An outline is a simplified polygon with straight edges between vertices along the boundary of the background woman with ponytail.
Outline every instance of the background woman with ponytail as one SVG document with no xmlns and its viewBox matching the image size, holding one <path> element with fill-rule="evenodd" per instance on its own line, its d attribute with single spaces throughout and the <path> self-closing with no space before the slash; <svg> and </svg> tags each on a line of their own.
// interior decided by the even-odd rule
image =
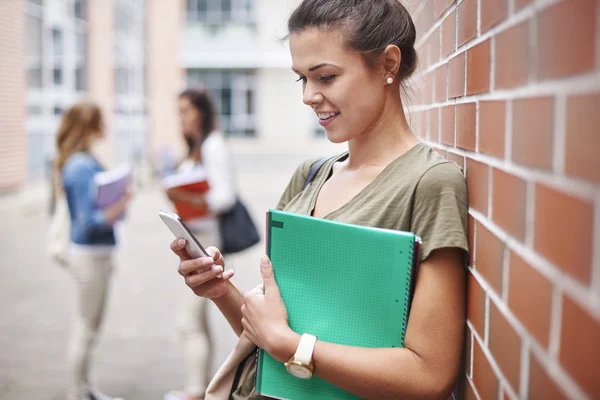
<svg viewBox="0 0 600 400">
<path fill-rule="evenodd" d="M 106 209 L 100 209 L 96 206 L 95 197 L 94 175 L 104 170 L 101 164 L 91 153 L 92 144 L 104 136 L 104 127 L 101 109 L 94 103 L 82 102 L 72 106 L 64 115 L 57 134 L 57 146 L 56 175 L 59 179 L 59 192 L 66 197 L 70 216 L 70 245 L 69 268 L 73 275 L 76 285 L 76 312 L 67 354 L 70 383 L 68 393 L 68 400 L 118 400 L 100 393 L 95 387 L 91 378 L 91 357 L 93 349 L 98 340 L 98 335 L 105 312 L 113 263 L 113 255 L 116 243 L 113 225 L 125 209 L 130 198 L 128 193 L 114 205 Z"/>
</svg>

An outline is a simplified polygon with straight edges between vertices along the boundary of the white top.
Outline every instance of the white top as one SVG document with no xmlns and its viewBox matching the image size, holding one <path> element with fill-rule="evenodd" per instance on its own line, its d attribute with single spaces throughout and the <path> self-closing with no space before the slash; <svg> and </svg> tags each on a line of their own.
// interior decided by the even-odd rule
<svg viewBox="0 0 600 400">
<path fill-rule="evenodd" d="M 196 233 L 204 232 L 220 242 L 220 238 L 218 235 L 218 224 L 217 215 L 230 209 L 235 204 L 236 198 L 236 186 L 235 171 L 232 159 L 223 134 L 217 131 L 213 131 L 204 141 L 201 148 L 202 164 L 206 171 L 209 185 L 209 190 L 204 197 L 210 212 L 208 216 L 192 220 L 186 223 Z M 189 171 L 195 167 L 194 161 L 190 159 L 186 159 L 179 167 L 179 172 Z M 207 245 L 218 245 L 218 243 L 207 243 Z"/>
</svg>

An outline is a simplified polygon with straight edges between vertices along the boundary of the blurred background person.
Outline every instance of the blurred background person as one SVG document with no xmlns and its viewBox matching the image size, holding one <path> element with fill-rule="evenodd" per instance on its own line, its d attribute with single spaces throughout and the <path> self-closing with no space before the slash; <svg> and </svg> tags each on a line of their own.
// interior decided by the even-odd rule
<svg viewBox="0 0 600 400">
<path fill-rule="evenodd" d="M 190 171 L 196 168 L 203 168 L 206 172 L 209 189 L 205 194 L 191 193 L 177 188 L 167 189 L 167 196 L 173 202 L 183 202 L 195 207 L 209 210 L 206 216 L 185 221 L 201 244 L 211 245 L 222 243 L 219 231 L 218 214 L 230 210 L 236 202 L 236 182 L 232 159 L 223 134 L 218 130 L 214 104 L 207 91 L 201 85 L 184 90 L 180 95 L 178 101 L 181 131 L 187 147 L 187 156 L 177 167 L 178 172 Z M 164 400 L 202 400 L 209 379 L 213 346 L 207 319 L 207 300 L 199 297 L 182 287 L 181 292 L 183 297 L 177 316 L 177 325 L 181 333 L 184 345 L 185 373 L 185 381 L 183 391 L 171 391 L 165 395 Z"/>
<path fill-rule="evenodd" d="M 79 102 L 65 112 L 57 133 L 57 157 L 55 166 L 57 173 L 59 191 L 65 194 L 70 216 L 70 241 L 69 271 L 73 274 L 76 285 L 76 310 L 67 355 L 69 377 L 68 400 L 118 400 L 98 392 L 92 379 L 91 368 L 91 358 L 105 314 L 116 243 L 115 234 L 113 225 L 125 210 L 130 198 L 128 193 L 108 209 L 100 209 L 96 206 L 94 177 L 96 173 L 104 171 L 103 165 L 91 154 L 92 145 L 104 135 L 103 117 L 100 109 L 96 104 L 88 102 Z"/>
</svg>

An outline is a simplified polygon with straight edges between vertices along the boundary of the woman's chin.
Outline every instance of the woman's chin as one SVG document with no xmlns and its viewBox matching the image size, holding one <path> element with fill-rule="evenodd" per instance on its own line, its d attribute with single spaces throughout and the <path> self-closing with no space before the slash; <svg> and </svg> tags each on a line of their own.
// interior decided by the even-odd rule
<svg viewBox="0 0 600 400">
<path fill-rule="evenodd" d="M 329 130 L 325 127 L 325 133 L 329 141 L 335 144 L 339 144 L 342 143 L 347 142 L 349 138 L 348 139 L 347 135 L 341 134 L 339 132 L 335 132 L 335 130 Z"/>
</svg>

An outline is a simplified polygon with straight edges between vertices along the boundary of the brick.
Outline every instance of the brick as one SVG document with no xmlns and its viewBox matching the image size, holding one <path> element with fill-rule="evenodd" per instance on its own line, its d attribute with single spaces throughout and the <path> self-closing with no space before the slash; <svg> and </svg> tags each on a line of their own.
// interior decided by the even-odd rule
<svg viewBox="0 0 600 400">
<path fill-rule="evenodd" d="M 450 161 L 455 162 L 461 169 L 465 169 L 464 168 L 465 157 L 459 155 L 455 153 L 449 152 L 447 154 L 447 159 Z"/>
<path fill-rule="evenodd" d="M 500 33 L 496 38 L 495 55 L 496 64 L 495 87 L 498 89 L 512 88 L 527 83 L 529 76 L 529 34 L 530 26 L 529 21 L 527 21 Z"/>
<path fill-rule="evenodd" d="M 561 364 L 592 399 L 600 398 L 600 381 L 598 377 L 598 362 L 600 358 L 600 347 L 597 342 L 600 337 L 600 321 L 594 318 L 590 314 L 568 297 L 564 296 L 563 303 L 561 330 L 561 338 L 559 358 Z"/>
<path fill-rule="evenodd" d="M 490 87 L 491 54 L 491 42 L 489 39 L 473 47 L 467 51 L 467 67 L 466 90 L 468 95 L 483 93 L 488 92 Z"/>
<path fill-rule="evenodd" d="M 521 349 L 521 338 L 500 312 L 494 304 L 490 301 L 489 348 L 495 360 L 506 379 L 513 389 L 518 393 L 519 389 Z"/>
<path fill-rule="evenodd" d="M 468 242 L 469 248 L 469 261 L 470 265 L 474 265 L 474 263 L 475 257 L 474 259 L 475 251 L 475 220 L 470 214 L 468 218 L 469 222 Z"/>
<path fill-rule="evenodd" d="M 534 0 L 514 0 L 514 3 L 515 11 L 517 11 L 526 6 L 527 5 L 531 4 L 533 1 Z"/>
<path fill-rule="evenodd" d="M 449 62 L 449 70 L 448 77 L 449 81 L 448 96 L 450 98 L 462 97 L 465 93 L 465 52 L 463 52 L 458 55 L 452 58 Z"/>
<path fill-rule="evenodd" d="M 564 400 L 568 399 L 560 389 L 556 382 L 552 379 L 539 360 L 533 353 L 530 353 L 529 379 L 528 380 L 528 399 L 541 399 Z"/>
<path fill-rule="evenodd" d="M 437 19 L 447 10 L 450 5 L 454 3 L 454 0 L 434 0 L 434 5 L 435 19 Z"/>
<path fill-rule="evenodd" d="M 502 293 L 504 243 L 481 224 L 477 224 L 476 247 L 476 268 L 497 293 Z"/>
<path fill-rule="evenodd" d="M 462 45 L 468 41 L 476 37 L 477 31 L 477 0 L 464 0 L 459 5 L 457 9 L 458 15 L 458 46 Z"/>
<path fill-rule="evenodd" d="M 479 152 L 503 159 L 505 155 L 505 139 L 506 117 L 506 105 L 505 101 L 483 101 L 479 103 Z"/>
<path fill-rule="evenodd" d="M 489 190 L 488 181 L 488 173 L 489 169 L 487 165 L 471 159 L 467 157 L 467 163 L 466 176 L 469 200 L 470 207 L 480 212 L 486 216 L 488 212 L 488 194 Z"/>
<path fill-rule="evenodd" d="M 510 235 L 523 243 L 525 239 L 526 223 L 526 203 L 527 185 L 525 181 L 513 175 L 509 174 L 497 169 L 493 169 L 492 190 L 492 220 Z"/>
<path fill-rule="evenodd" d="M 539 343 L 544 348 L 548 350 L 551 319 L 553 287 L 550 281 L 538 272 L 526 262 L 515 252 L 511 252 L 509 256 L 509 272 L 508 305 L 514 314 Z"/>
<path fill-rule="evenodd" d="M 481 32 L 483 33 L 491 28 L 495 25 L 504 20 L 508 15 L 508 0 L 486 0 L 481 2 Z"/>
<path fill-rule="evenodd" d="M 429 115 L 430 123 L 430 140 L 440 143 L 440 118 L 439 116 L 440 112 L 440 108 L 435 108 L 428 111 Z"/>
<path fill-rule="evenodd" d="M 537 184 L 535 191 L 535 210 L 534 249 L 558 267 L 585 285 L 589 285 L 591 278 L 592 245 L 594 211 L 593 204 L 557 191 L 541 184 Z"/>
<path fill-rule="evenodd" d="M 448 68 L 446 64 L 444 64 L 437 68 L 435 72 L 436 86 L 435 102 L 444 102 L 446 99 L 447 88 L 448 76 Z"/>
<path fill-rule="evenodd" d="M 430 30 L 434 23 L 434 13 L 433 0 L 424 0 L 425 5 L 422 7 L 421 11 L 414 20 L 417 36 L 417 41 L 425 34 Z"/>
<path fill-rule="evenodd" d="M 499 394 L 499 382 L 488 360 L 480 347 L 479 342 L 475 340 L 474 342 L 473 359 L 473 383 L 481 399 L 497 399 Z"/>
<path fill-rule="evenodd" d="M 422 77 L 420 84 L 421 88 L 420 95 L 421 104 L 430 104 L 432 101 L 433 86 L 432 85 L 432 74 L 430 73 Z"/>
<path fill-rule="evenodd" d="M 451 106 L 446 106 L 441 108 L 441 142 L 446 145 L 450 146 L 454 146 L 455 117 L 455 106 L 453 105 Z"/>
<path fill-rule="evenodd" d="M 596 0 L 591 0 L 563 1 L 540 12 L 537 25 L 538 77 L 541 80 L 569 76 L 593 71 L 595 66 L 596 10 Z"/>
<path fill-rule="evenodd" d="M 468 275 L 467 288 L 467 317 L 475 330 L 481 337 L 484 337 L 485 331 L 485 304 L 486 294 L 472 274 L 469 271 Z"/>
<path fill-rule="evenodd" d="M 446 57 L 450 54 L 456 50 L 456 13 L 457 12 L 453 11 L 446 17 L 442 23 L 441 29 L 442 35 L 441 41 L 442 49 L 442 56 Z"/>
<path fill-rule="evenodd" d="M 514 101 L 513 106 L 513 124 L 512 157 L 515 162 L 530 167 L 548 170 L 552 169 L 554 127 L 554 98 L 550 97 L 544 97 L 542 98 L 519 99 Z"/>
<path fill-rule="evenodd" d="M 476 103 L 468 103 L 466 104 L 460 104 L 456 106 L 456 146 L 459 148 L 472 151 L 475 151 L 476 141 Z"/>
<path fill-rule="evenodd" d="M 427 42 L 429 47 L 429 61 L 428 66 L 433 65 L 439 62 L 440 58 L 440 52 L 441 48 L 440 41 L 440 29 L 436 29 L 431 35 Z"/>
<path fill-rule="evenodd" d="M 598 149 L 600 149 L 600 134 L 598 134 L 598 128 L 600 125 L 600 93 L 590 95 L 572 96 L 567 98 L 566 127 L 566 146 L 565 171 L 567 175 L 588 180 L 593 182 L 600 183 L 600 157 L 598 157 Z"/>
<path fill-rule="evenodd" d="M 424 100 L 425 104 L 429 104 L 433 102 L 433 84 L 434 74 L 430 73 L 426 75 L 425 80 L 425 85 Z"/>
</svg>

